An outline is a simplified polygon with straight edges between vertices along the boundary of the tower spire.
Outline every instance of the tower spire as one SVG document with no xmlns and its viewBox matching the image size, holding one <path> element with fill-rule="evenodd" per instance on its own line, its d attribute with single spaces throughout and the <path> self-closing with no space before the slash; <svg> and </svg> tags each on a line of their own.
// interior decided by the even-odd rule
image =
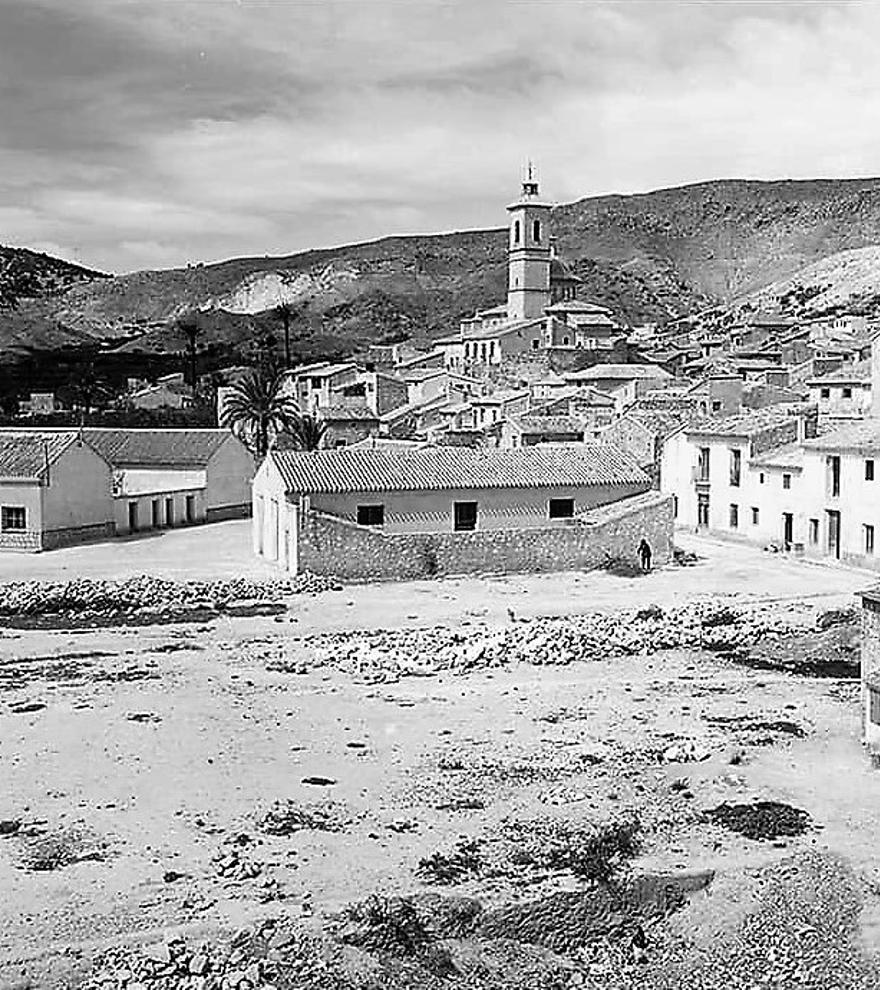
<svg viewBox="0 0 880 990">
<path fill-rule="evenodd" d="M 523 197 L 537 197 L 538 193 L 538 183 L 535 175 L 536 171 L 532 159 L 528 158 L 526 168 L 526 176 L 522 183 L 522 193 Z"/>
</svg>

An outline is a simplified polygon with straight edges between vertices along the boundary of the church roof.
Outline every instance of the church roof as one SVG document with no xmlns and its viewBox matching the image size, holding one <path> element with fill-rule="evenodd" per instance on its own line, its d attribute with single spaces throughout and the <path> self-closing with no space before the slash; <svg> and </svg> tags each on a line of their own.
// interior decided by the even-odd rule
<svg viewBox="0 0 880 990">
<path fill-rule="evenodd" d="M 552 257 L 550 267 L 550 280 L 551 284 L 555 282 L 562 282 L 581 283 L 583 281 L 576 275 L 575 275 L 564 261 L 558 257 Z"/>
</svg>

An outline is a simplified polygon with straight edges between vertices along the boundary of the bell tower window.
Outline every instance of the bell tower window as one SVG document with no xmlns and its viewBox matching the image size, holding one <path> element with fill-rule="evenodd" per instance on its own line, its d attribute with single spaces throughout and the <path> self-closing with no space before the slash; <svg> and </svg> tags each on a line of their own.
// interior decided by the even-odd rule
<svg viewBox="0 0 880 990">
<path fill-rule="evenodd" d="M 533 239 L 536 243 L 540 243 L 541 239 L 541 226 L 539 220 L 533 220 Z"/>
<path fill-rule="evenodd" d="M 520 232 L 520 222 L 518 219 L 514 221 L 513 232 L 513 240 L 514 244 L 519 244 L 521 235 Z"/>
</svg>

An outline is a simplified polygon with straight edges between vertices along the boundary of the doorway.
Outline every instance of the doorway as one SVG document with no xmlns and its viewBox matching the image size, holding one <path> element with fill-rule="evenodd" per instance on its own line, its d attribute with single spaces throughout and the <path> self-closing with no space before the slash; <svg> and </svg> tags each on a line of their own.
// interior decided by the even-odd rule
<svg viewBox="0 0 880 990">
<path fill-rule="evenodd" d="M 174 499 L 170 497 L 165 499 L 165 525 L 172 528 L 174 524 Z"/>
<path fill-rule="evenodd" d="M 783 513 L 783 540 L 786 550 L 790 548 L 794 541 L 793 530 L 793 513 Z"/>
<path fill-rule="evenodd" d="M 841 518 L 838 510 L 827 510 L 827 547 L 828 553 L 836 559 L 840 559 Z"/>
<path fill-rule="evenodd" d="M 138 529 L 138 502 L 128 502 L 128 528 L 130 532 L 136 532 Z"/>
<path fill-rule="evenodd" d="M 709 524 L 709 497 L 708 493 L 698 493 L 697 498 L 697 523 L 698 527 L 708 528 Z"/>
</svg>

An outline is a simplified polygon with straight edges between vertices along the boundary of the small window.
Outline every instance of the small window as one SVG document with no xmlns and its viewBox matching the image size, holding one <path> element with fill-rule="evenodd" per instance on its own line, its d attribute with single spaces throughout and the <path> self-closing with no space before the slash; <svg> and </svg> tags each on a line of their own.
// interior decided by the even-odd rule
<svg viewBox="0 0 880 990">
<path fill-rule="evenodd" d="M 821 388 L 820 393 L 820 397 L 823 399 L 830 399 L 830 388 Z"/>
<path fill-rule="evenodd" d="M 455 531 L 472 531 L 476 529 L 477 519 L 477 502 L 455 502 L 453 506 L 454 514 L 454 527 Z"/>
<path fill-rule="evenodd" d="M 541 239 L 541 226 L 539 220 L 533 220 L 533 239 L 536 243 L 540 243 Z"/>
<path fill-rule="evenodd" d="M 3 506 L 0 515 L 0 528 L 4 531 L 22 531 L 26 530 L 26 508 L 18 506 Z"/>
<path fill-rule="evenodd" d="M 869 459 L 865 461 L 865 480 L 870 481 L 874 480 L 874 459 Z"/>
<path fill-rule="evenodd" d="M 717 412 L 721 411 L 722 407 L 722 402 L 719 400 L 713 400 L 711 406 L 712 404 L 712 411 Z"/>
<path fill-rule="evenodd" d="M 384 505 L 380 504 L 372 505 L 357 505 L 357 524 L 365 526 L 380 526 L 384 525 Z"/>
<path fill-rule="evenodd" d="M 563 346 L 568 346 L 570 342 L 570 340 L 569 336 L 563 336 L 562 341 Z"/>
<path fill-rule="evenodd" d="M 738 528 L 738 504 L 730 504 L 729 511 L 729 524 L 731 529 L 735 529 Z"/>
<path fill-rule="evenodd" d="M 842 397 L 845 399 L 850 399 L 852 396 L 852 388 L 848 387 L 844 387 L 842 390 Z"/>
<path fill-rule="evenodd" d="M 679 509 L 679 501 L 677 495 L 672 495 L 673 503 L 673 517 L 676 518 L 678 517 Z"/>
<path fill-rule="evenodd" d="M 751 507 L 752 525 L 757 525 L 759 522 L 759 507 Z"/>
<path fill-rule="evenodd" d="M 549 518 L 553 519 L 558 518 L 572 518 L 574 515 L 574 498 L 557 498 L 549 500 Z"/>
<path fill-rule="evenodd" d="M 741 451 L 734 449 L 730 449 L 730 466 L 729 483 L 731 487 L 739 487 L 741 479 Z"/>
<path fill-rule="evenodd" d="M 809 520 L 809 541 L 811 545 L 817 545 L 819 541 L 819 520 L 814 518 Z"/>
<path fill-rule="evenodd" d="M 519 220 L 515 220 L 513 228 L 513 244 L 520 244 L 521 234 L 521 228 Z"/>
<path fill-rule="evenodd" d="M 788 490 L 791 488 L 791 475 L 785 472 L 782 477 L 782 485 L 783 489 Z"/>
<path fill-rule="evenodd" d="M 863 528 L 864 536 L 864 551 L 866 555 L 874 555 L 874 539 L 875 537 L 874 526 L 870 524 L 866 524 Z"/>
<path fill-rule="evenodd" d="M 536 338 L 531 341 L 531 344 L 532 350 L 538 350 L 540 346 L 540 341 Z"/>
</svg>

